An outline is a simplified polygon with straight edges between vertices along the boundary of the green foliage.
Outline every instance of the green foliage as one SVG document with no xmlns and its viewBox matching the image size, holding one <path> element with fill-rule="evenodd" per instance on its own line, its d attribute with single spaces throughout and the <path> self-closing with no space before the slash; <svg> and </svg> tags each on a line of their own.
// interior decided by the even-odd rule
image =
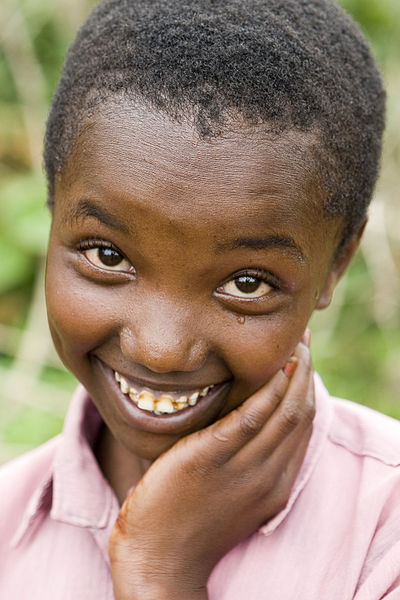
<svg viewBox="0 0 400 600">
<path fill-rule="evenodd" d="M 17 93 L 11 71 L 10 67 L 5 57 L 3 50 L 0 45 L 0 103 L 17 103 L 18 101 Z"/>
<path fill-rule="evenodd" d="M 41 12 L 37 13 L 31 8 L 29 12 L 30 16 L 27 22 L 32 38 L 33 47 L 38 61 L 42 67 L 45 80 L 47 85 L 46 90 L 49 102 L 54 92 L 60 75 L 63 62 L 67 47 L 71 40 L 70 33 L 66 30 L 61 21 L 55 20 L 53 15 L 43 6 Z"/>
<path fill-rule="evenodd" d="M 2 259 L 0 274 L 0 294 L 23 285 L 34 276 L 38 257 L 44 254 L 47 243 L 50 220 L 48 212 L 44 205 L 44 193 L 43 178 L 34 174 L 28 174 L 10 180 L 0 190 L 0 255 Z"/>
<path fill-rule="evenodd" d="M 3 429 L 2 435 L 4 443 L 15 444 L 27 444 L 33 447 L 41 444 L 61 431 L 62 427 L 63 419 L 45 412 L 41 412 L 30 407 L 21 407 L 19 411 L 14 415 L 12 419 L 7 421 L 6 425 Z"/>
<path fill-rule="evenodd" d="M 345 281 L 339 284 L 345 286 L 345 294 L 340 306 L 338 322 L 327 338 L 324 334 L 324 320 L 328 317 L 328 313 L 316 313 L 312 320 L 315 332 L 312 348 L 315 367 L 323 376 L 324 382 L 332 394 L 359 402 L 400 419 L 399 387 L 400 383 L 398 368 L 400 364 L 400 340 L 399 319 L 384 327 L 378 324 L 371 311 L 372 282 L 367 265 L 359 253 L 350 266 Z"/>
<path fill-rule="evenodd" d="M 400 60 L 400 3 L 396 0 L 341 0 L 340 3 L 353 17 L 361 26 L 364 32 L 371 42 L 377 55 L 379 60 L 382 62 L 395 56 Z"/>
</svg>

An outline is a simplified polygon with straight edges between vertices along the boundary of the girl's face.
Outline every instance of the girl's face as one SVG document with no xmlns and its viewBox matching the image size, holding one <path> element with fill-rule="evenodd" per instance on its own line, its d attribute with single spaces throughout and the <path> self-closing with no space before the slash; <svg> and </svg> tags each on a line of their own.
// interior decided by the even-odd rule
<svg viewBox="0 0 400 600">
<path fill-rule="evenodd" d="M 335 276 L 332 259 L 338 239 L 339 222 L 324 220 L 307 159 L 312 139 L 304 134 L 290 133 L 268 142 L 255 132 L 244 130 L 204 143 L 189 125 L 172 123 L 162 116 L 121 108 L 114 115 L 98 115 L 79 138 L 57 183 L 47 269 L 47 298 L 50 327 L 58 352 L 66 365 L 86 387 L 115 439 L 132 453 L 152 460 L 180 438 L 211 423 L 244 401 L 285 364 L 302 335 L 311 314 Z"/>
</svg>

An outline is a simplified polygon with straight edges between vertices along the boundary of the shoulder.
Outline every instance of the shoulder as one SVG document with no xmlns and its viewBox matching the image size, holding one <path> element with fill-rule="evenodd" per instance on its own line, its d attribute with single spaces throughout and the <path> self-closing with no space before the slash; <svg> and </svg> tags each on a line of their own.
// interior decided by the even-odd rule
<svg viewBox="0 0 400 600">
<path fill-rule="evenodd" d="M 333 414 L 328 439 L 332 450 L 330 466 L 333 466 L 333 456 L 337 460 L 335 508 L 340 504 L 340 494 L 344 494 L 346 508 L 351 516 L 346 530 L 351 532 L 353 546 L 357 551 L 357 555 L 362 557 L 358 582 L 357 600 L 369 600 L 374 589 L 374 598 L 386 597 L 386 590 L 393 590 L 393 598 L 400 598 L 400 433 L 400 421 L 396 420 L 369 408 L 349 401 L 333 398 Z"/>
<path fill-rule="evenodd" d="M 35 449 L 19 457 L 0 467 L 0 536 L 3 542 L 10 537 L 18 526 L 27 508 L 32 497 L 50 478 L 54 456 L 59 440 L 59 435 Z"/>
<path fill-rule="evenodd" d="M 40 446 L 16 458 L 0 467 L 0 487 L 9 486 L 13 489 L 19 489 L 26 492 L 32 491 L 38 481 L 38 477 L 43 476 L 43 472 L 47 469 L 52 462 L 59 439 L 58 435 Z"/>
<path fill-rule="evenodd" d="M 400 421 L 392 418 L 367 407 L 344 399 L 332 398 L 333 406 L 332 420 L 328 435 L 330 442 L 361 458 L 370 458 L 383 464 L 394 467 L 400 466 Z"/>
</svg>

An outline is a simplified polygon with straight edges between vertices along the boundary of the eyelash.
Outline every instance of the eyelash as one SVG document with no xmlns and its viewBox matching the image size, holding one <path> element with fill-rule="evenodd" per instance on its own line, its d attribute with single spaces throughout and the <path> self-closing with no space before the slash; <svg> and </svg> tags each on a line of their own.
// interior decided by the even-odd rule
<svg viewBox="0 0 400 600">
<path fill-rule="evenodd" d="M 109 248 L 117 252 L 123 257 L 124 257 L 123 253 L 112 243 L 101 239 L 91 238 L 86 239 L 81 239 L 79 242 L 77 247 L 79 251 L 84 251 L 89 249 L 100 248 Z"/>
<path fill-rule="evenodd" d="M 277 290 L 281 288 L 281 283 L 279 279 L 274 275 L 268 271 L 263 269 L 258 268 L 252 269 L 245 270 L 236 274 L 229 279 L 235 279 L 244 276 L 255 277 L 253 278 L 259 279 L 264 282 L 271 286 L 272 288 Z"/>
</svg>

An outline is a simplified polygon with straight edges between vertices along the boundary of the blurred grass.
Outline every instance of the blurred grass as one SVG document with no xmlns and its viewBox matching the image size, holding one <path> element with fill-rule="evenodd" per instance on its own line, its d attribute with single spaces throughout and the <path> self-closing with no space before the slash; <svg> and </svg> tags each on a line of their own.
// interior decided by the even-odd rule
<svg viewBox="0 0 400 600">
<path fill-rule="evenodd" d="M 45 318 L 43 289 L 44 259 L 50 220 L 45 206 L 46 190 L 41 167 L 42 140 L 46 113 L 59 76 L 68 43 L 94 2 L 90 0 L 57 0 L 54 4 L 44 0 L 2 0 L 0 9 L 0 115 L 0 463 L 44 441 L 60 431 L 68 400 L 76 384 L 74 378 L 64 370 L 51 346 Z M 388 121 L 381 175 L 369 225 L 362 247 L 336 292 L 332 306 L 326 311 L 315 314 L 312 320 L 314 363 L 332 394 L 359 401 L 400 419 L 400 249 L 398 197 L 400 184 L 400 0 L 343 0 L 342 4 L 360 24 L 373 46 L 383 71 L 388 90 Z"/>
</svg>

